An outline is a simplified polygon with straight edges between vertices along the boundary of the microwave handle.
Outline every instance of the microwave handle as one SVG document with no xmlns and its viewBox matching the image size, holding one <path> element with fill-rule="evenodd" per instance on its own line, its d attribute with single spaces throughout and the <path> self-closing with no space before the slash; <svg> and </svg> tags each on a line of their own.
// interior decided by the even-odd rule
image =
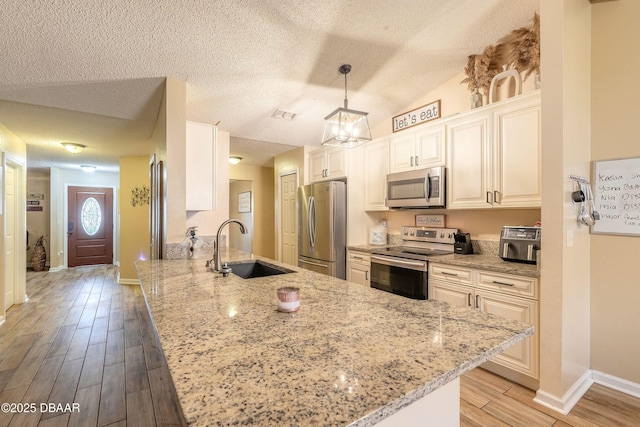
<svg viewBox="0 0 640 427">
<path fill-rule="evenodd" d="M 427 172 L 427 174 L 424 185 L 425 186 L 424 190 L 425 190 L 426 199 L 429 200 L 431 195 L 431 178 L 429 172 Z"/>
</svg>

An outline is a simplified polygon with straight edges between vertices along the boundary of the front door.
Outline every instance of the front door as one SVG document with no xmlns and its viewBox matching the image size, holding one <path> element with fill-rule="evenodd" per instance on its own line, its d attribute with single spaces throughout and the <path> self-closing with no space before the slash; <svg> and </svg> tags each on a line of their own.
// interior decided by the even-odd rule
<svg viewBox="0 0 640 427">
<path fill-rule="evenodd" d="M 99 264 L 113 264 L 113 190 L 109 188 L 68 187 L 68 267 Z"/>
</svg>

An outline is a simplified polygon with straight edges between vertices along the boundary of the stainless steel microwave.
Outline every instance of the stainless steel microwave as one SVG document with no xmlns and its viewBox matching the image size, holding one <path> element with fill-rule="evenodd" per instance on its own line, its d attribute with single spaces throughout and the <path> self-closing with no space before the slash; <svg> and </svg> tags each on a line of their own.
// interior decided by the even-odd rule
<svg viewBox="0 0 640 427">
<path fill-rule="evenodd" d="M 387 175 L 387 189 L 386 206 L 392 208 L 445 208 L 445 176 L 446 170 L 443 166 L 404 172 L 400 172 Z"/>
</svg>

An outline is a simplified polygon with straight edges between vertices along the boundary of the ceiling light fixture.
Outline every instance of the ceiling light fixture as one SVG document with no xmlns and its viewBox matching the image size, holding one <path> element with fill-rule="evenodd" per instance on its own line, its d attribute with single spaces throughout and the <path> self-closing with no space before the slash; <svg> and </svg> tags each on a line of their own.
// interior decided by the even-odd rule
<svg viewBox="0 0 640 427">
<path fill-rule="evenodd" d="M 368 113 L 349 109 L 347 95 L 347 75 L 351 70 L 351 65 L 345 64 L 339 68 L 339 72 L 345 76 L 345 92 L 344 107 L 339 107 L 325 118 L 325 127 L 322 141 L 322 145 L 335 146 L 350 148 L 356 147 L 372 139 L 367 117 Z"/>
<path fill-rule="evenodd" d="M 86 146 L 81 144 L 65 142 L 66 143 L 61 143 L 65 148 L 68 151 L 74 154 L 77 154 L 83 151 Z"/>
<path fill-rule="evenodd" d="M 230 156 L 229 159 L 229 163 L 231 163 L 233 165 L 237 165 L 242 159 L 242 157 L 236 156 Z"/>
<path fill-rule="evenodd" d="M 96 166 L 88 165 L 81 165 L 80 167 L 83 171 L 87 173 L 91 173 L 95 171 L 96 170 Z"/>
</svg>

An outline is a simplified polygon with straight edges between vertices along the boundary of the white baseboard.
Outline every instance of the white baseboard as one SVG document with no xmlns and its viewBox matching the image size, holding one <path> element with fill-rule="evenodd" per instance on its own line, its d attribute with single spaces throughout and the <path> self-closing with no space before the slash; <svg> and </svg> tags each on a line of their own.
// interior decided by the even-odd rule
<svg viewBox="0 0 640 427">
<path fill-rule="evenodd" d="M 594 382 L 612 389 L 628 394 L 637 398 L 640 398 L 640 384 L 634 383 L 630 381 L 620 378 L 598 371 L 594 370 L 592 375 Z"/>
<path fill-rule="evenodd" d="M 49 272 L 56 272 L 61 271 L 67 269 L 66 267 L 62 265 L 63 266 L 59 266 L 52 268 L 49 269 Z"/>
<path fill-rule="evenodd" d="M 5 324 L 5 320 L 6 320 L 4 315 L 1 315 L 0 318 L 0 327 L 4 322 Z"/>
<path fill-rule="evenodd" d="M 118 283 L 122 285 L 140 285 L 140 281 L 137 279 L 125 279 L 121 278 L 119 273 L 118 272 L 117 281 Z"/>
<path fill-rule="evenodd" d="M 561 398 L 555 396 L 540 389 L 536 392 L 536 396 L 534 401 L 557 412 L 567 415 L 593 383 L 592 372 L 591 370 L 587 370 L 572 386 Z"/>
</svg>

